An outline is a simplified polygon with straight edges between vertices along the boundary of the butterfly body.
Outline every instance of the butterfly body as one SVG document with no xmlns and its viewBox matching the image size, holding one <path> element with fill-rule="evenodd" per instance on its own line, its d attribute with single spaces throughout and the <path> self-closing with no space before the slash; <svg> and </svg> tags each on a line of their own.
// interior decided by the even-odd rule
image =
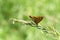
<svg viewBox="0 0 60 40">
<path fill-rule="evenodd" d="M 37 17 L 33 16 L 29 16 L 32 20 L 33 21 L 38 25 L 38 24 L 41 20 L 42 22 L 43 16 L 39 16 Z"/>
</svg>

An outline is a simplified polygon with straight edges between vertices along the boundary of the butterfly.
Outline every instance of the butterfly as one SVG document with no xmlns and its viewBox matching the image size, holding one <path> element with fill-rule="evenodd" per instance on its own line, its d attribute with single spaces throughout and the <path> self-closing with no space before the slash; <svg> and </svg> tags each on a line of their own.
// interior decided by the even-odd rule
<svg viewBox="0 0 60 40">
<path fill-rule="evenodd" d="M 36 25 L 38 25 L 38 23 L 42 21 L 43 17 L 44 16 L 37 16 L 39 17 L 33 16 L 29 16 Z"/>
</svg>

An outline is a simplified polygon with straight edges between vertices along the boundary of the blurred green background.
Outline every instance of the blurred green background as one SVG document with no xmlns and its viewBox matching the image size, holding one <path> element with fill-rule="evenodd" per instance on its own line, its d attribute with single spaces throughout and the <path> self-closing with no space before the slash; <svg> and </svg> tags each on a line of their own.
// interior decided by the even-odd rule
<svg viewBox="0 0 60 40">
<path fill-rule="evenodd" d="M 0 40 L 57 40 L 54 38 L 59 38 L 57 36 L 55 37 L 51 35 L 47 35 L 49 34 L 47 33 L 42 32 L 42 30 L 38 30 L 37 28 L 32 27 L 28 25 L 23 24 L 16 22 L 15 24 L 11 24 L 13 23 L 8 20 L 11 18 L 16 18 L 20 20 L 21 19 L 26 20 L 30 20 L 29 16 L 31 15 L 32 16 L 44 16 L 44 18 L 39 24 L 45 27 L 45 26 L 49 27 L 47 26 L 53 27 L 57 30 L 56 31 L 60 32 L 60 0 L 0 0 Z"/>
</svg>

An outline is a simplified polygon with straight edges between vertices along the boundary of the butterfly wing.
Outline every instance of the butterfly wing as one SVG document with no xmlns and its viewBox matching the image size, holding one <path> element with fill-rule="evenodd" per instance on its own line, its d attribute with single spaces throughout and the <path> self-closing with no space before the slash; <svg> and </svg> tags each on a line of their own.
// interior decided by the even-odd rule
<svg viewBox="0 0 60 40">
<path fill-rule="evenodd" d="M 33 16 L 29 16 L 38 26 L 38 24 L 41 20 L 42 22 L 43 16 L 35 17 L 36 16 L 31 17 Z"/>
</svg>

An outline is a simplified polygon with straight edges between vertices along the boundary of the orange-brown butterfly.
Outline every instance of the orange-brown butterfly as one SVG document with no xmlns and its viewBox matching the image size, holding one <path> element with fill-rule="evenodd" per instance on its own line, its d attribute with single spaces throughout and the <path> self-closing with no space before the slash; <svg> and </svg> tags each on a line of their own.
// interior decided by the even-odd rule
<svg viewBox="0 0 60 40">
<path fill-rule="evenodd" d="M 41 20 L 42 22 L 43 16 L 37 16 L 39 17 L 33 16 L 29 16 L 32 20 L 34 22 L 38 25 L 38 24 Z"/>
</svg>

